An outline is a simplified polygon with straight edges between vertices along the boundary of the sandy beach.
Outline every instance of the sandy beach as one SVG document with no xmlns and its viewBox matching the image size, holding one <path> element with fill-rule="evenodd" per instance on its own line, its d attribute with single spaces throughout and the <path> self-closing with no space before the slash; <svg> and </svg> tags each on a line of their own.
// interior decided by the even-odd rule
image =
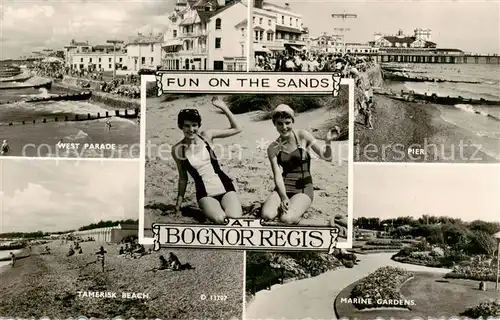
<svg viewBox="0 0 500 320">
<path fill-rule="evenodd" d="M 7 266 L 3 271 L 0 286 L 0 316 L 9 317 L 37 317 L 66 318 L 81 315 L 100 318 L 123 317 L 177 319 L 207 318 L 218 319 L 241 318 L 243 294 L 243 254 L 239 252 L 231 252 L 199 250 L 173 250 L 182 263 L 190 263 L 195 269 L 176 272 L 170 271 L 147 272 L 153 268 L 159 266 L 159 254 L 166 256 L 167 251 L 163 250 L 135 259 L 118 256 L 119 245 L 103 245 L 107 253 L 104 275 L 100 270 L 100 266 L 94 264 L 84 267 L 89 262 L 95 261 L 95 253 L 102 244 L 94 242 L 82 242 L 83 254 L 66 257 L 69 245 L 56 241 L 49 244 L 52 255 L 38 255 L 44 246 L 35 246 L 31 257 L 19 260 L 14 268 Z M 77 291 L 86 292 L 93 291 L 117 293 L 117 298 L 100 298 L 80 297 Z M 226 301 L 201 300 L 201 295 L 227 295 Z M 122 298 L 123 293 L 141 293 L 149 295 L 146 299 Z"/>
<path fill-rule="evenodd" d="M 146 134 L 145 205 L 145 227 L 150 227 L 153 222 L 177 222 L 192 223 L 198 221 L 191 216 L 176 216 L 172 211 L 177 194 L 177 184 L 178 174 L 176 166 L 170 154 L 170 147 L 183 138 L 182 131 L 177 128 L 177 115 L 180 110 L 186 108 L 197 108 L 202 118 L 201 131 L 205 128 L 224 128 L 229 126 L 226 117 L 210 104 L 212 96 L 206 95 L 164 102 L 164 97 L 147 99 Z M 230 138 L 215 140 L 213 148 L 217 155 L 223 169 L 233 180 L 246 214 L 260 206 L 274 188 L 274 184 L 266 150 L 269 143 L 279 137 L 271 120 L 259 120 L 262 115 L 261 110 L 236 115 L 236 119 L 243 128 L 243 132 Z M 334 160 L 330 163 L 319 159 L 312 154 L 311 172 L 315 190 L 315 196 L 312 206 L 306 213 L 300 225 L 328 225 L 331 218 L 338 214 L 347 215 L 348 153 L 348 141 L 333 141 Z M 322 143 L 327 128 L 331 128 L 332 120 L 339 117 L 339 111 L 326 108 L 321 108 L 298 114 L 295 120 L 294 129 L 307 129 Z M 190 177 L 183 205 L 196 206 L 196 201 L 194 183 Z"/>
<path fill-rule="evenodd" d="M 383 95 L 374 94 L 373 98 L 374 102 L 373 121 L 374 130 L 370 130 L 362 124 L 363 118 L 360 114 L 355 121 L 354 148 L 354 161 L 365 162 L 438 162 L 473 163 L 498 162 L 496 154 L 488 154 L 485 150 L 498 150 L 498 142 L 481 137 L 475 133 L 462 128 L 444 119 L 442 115 L 442 108 L 452 108 L 452 106 L 443 106 L 395 100 Z M 380 67 L 374 67 L 362 75 L 365 85 L 369 83 L 375 87 L 384 87 Z M 481 145 L 487 143 L 486 149 Z M 425 152 L 420 152 L 419 148 Z"/>
</svg>

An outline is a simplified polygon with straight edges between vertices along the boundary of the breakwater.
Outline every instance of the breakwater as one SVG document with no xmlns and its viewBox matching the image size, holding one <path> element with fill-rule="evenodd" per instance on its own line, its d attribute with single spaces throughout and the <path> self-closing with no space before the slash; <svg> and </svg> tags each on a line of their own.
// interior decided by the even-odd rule
<svg viewBox="0 0 500 320">
<path fill-rule="evenodd" d="M 108 111 L 101 113 L 102 112 L 92 113 L 87 113 L 87 115 L 80 115 L 76 114 L 71 116 L 67 115 L 60 117 L 56 116 L 52 117 L 47 117 L 36 119 L 29 121 L 24 120 L 18 122 L 0 123 L 0 125 L 6 125 L 11 126 L 18 125 L 41 124 L 53 122 L 81 121 L 85 121 L 102 119 L 111 117 L 128 118 L 126 119 L 134 118 L 138 118 L 140 111 L 139 107 L 134 109 L 122 109 L 114 110 L 114 112 Z"/>
<path fill-rule="evenodd" d="M 396 93 L 391 90 L 388 90 L 380 88 L 373 88 L 375 94 L 385 95 L 398 100 L 402 100 L 414 102 L 423 102 L 440 104 L 447 105 L 465 104 L 476 105 L 500 105 L 500 101 L 493 100 L 479 99 L 471 99 L 473 98 L 466 99 L 460 96 L 455 97 L 447 96 L 439 96 L 434 93 L 430 95 L 426 93 L 422 94 L 409 91 L 403 91 L 402 89 L 400 93 Z"/>
</svg>

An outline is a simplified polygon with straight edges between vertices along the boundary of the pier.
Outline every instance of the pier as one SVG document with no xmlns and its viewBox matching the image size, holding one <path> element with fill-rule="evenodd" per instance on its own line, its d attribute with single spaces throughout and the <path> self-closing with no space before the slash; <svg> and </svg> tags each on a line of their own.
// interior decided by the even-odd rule
<svg viewBox="0 0 500 320">
<path fill-rule="evenodd" d="M 374 56 L 377 62 L 382 63 L 392 62 L 407 63 L 428 63 L 451 64 L 500 64 L 500 56 L 496 55 L 465 54 L 437 54 L 434 52 L 381 52 Z"/>
</svg>

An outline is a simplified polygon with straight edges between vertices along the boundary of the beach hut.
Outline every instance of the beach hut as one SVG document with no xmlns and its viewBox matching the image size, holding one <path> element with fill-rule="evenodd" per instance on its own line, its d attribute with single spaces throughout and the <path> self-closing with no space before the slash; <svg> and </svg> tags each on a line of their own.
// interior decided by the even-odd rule
<svg viewBox="0 0 500 320">
<path fill-rule="evenodd" d="M 113 227 L 99 228 L 89 230 L 79 231 L 74 232 L 72 235 L 76 237 L 81 237 L 85 239 L 90 237 L 95 239 L 96 242 L 116 243 L 120 243 L 122 239 L 123 239 L 129 236 L 138 236 L 138 224 L 122 224 Z"/>
</svg>

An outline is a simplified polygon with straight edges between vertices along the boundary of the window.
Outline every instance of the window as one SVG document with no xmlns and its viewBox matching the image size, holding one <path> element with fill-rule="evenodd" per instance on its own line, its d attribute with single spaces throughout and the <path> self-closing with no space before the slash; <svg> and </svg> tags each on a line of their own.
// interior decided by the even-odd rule
<svg viewBox="0 0 500 320">
<path fill-rule="evenodd" d="M 282 24 L 285 24 L 284 19 L 286 17 L 282 16 Z"/>
<path fill-rule="evenodd" d="M 214 61 L 214 70 L 223 70 L 224 63 L 222 62 L 224 61 Z"/>
<path fill-rule="evenodd" d="M 259 24 L 262 25 L 263 23 L 263 18 L 259 18 Z"/>
<path fill-rule="evenodd" d="M 113 61 L 111 60 L 113 59 L 109 58 L 109 62 Z"/>
<path fill-rule="evenodd" d="M 296 24 L 297 28 L 299 25 L 299 21 L 300 20 L 296 19 Z"/>
<path fill-rule="evenodd" d="M 253 22 L 255 25 L 255 20 L 256 20 L 255 16 L 253 16 Z"/>
<path fill-rule="evenodd" d="M 257 31 L 253 32 L 255 33 L 255 41 L 258 41 L 259 39 L 259 32 Z"/>
<path fill-rule="evenodd" d="M 233 71 L 233 65 L 230 63 L 228 63 L 227 66 L 227 71 Z"/>
<path fill-rule="evenodd" d="M 272 26 L 272 23 L 271 19 L 268 19 L 268 26 Z"/>
<path fill-rule="evenodd" d="M 89 58 L 89 63 L 92 63 L 92 58 Z"/>
<path fill-rule="evenodd" d="M 110 63 L 108 67 L 110 69 L 112 69 L 112 65 Z"/>
<path fill-rule="evenodd" d="M 241 29 L 242 36 L 245 36 L 245 30 L 246 29 L 242 28 Z"/>
<path fill-rule="evenodd" d="M 289 23 L 291 27 L 292 25 L 292 19 L 290 16 Z"/>
<path fill-rule="evenodd" d="M 184 19 L 184 15 L 182 14 L 180 14 L 180 19 Z"/>
<path fill-rule="evenodd" d="M 145 58 L 146 57 L 142 57 L 141 60 L 141 64 L 145 64 L 146 63 Z"/>
<path fill-rule="evenodd" d="M 154 52 L 154 44 L 151 44 L 150 47 L 150 51 L 153 52 Z"/>
<path fill-rule="evenodd" d="M 216 19 L 215 28 L 217 30 L 221 30 L 221 19 L 219 18 Z"/>
<path fill-rule="evenodd" d="M 153 65 L 154 63 L 154 59 L 152 56 L 150 59 L 150 64 Z"/>
<path fill-rule="evenodd" d="M 244 65 L 242 64 L 238 64 L 238 67 L 239 71 L 244 71 Z"/>
<path fill-rule="evenodd" d="M 101 69 L 102 67 L 101 63 L 100 65 L 99 63 L 98 68 Z"/>
<path fill-rule="evenodd" d="M 221 38 L 216 38 L 215 41 L 215 47 L 216 49 L 221 48 Z"/>
<path fill-rule="evenodd" d="M 120 64 L 123 60 L 123 58 L 120 57 L 119 60 Z"/>
<path fill-rule="evenodd" d="M 82 57 L 80 62 L 82 62 L 83 64 L 83 59 Z"/>
<path fill-rule="evenodd" d="M 260 37 L 259 37 L 262 42 L 263 39 L 263 33 L 265 32 L 261 31 L 260 32 Z"/>
<path fill-rule="evenodd" d="M 101 62 L 101 58 L 99 58 L 98 60 L 99 64 Z"/>
</svg>

